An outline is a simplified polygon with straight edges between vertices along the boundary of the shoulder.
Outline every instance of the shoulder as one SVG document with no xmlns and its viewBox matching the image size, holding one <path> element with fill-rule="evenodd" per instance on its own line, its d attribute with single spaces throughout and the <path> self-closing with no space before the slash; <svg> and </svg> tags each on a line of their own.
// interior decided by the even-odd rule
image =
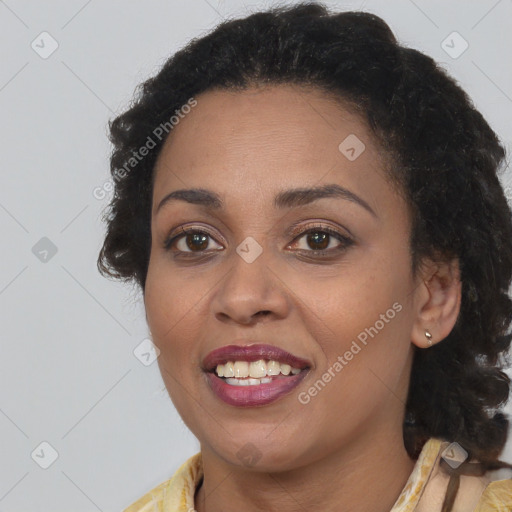
<svg viewBox="0 0 512 512">
<path fill-rule="evenodd" d="M 451 512 L 512 512 L 512 471 L 507 469 L 496 471 L 489 471 L 483 474 L 478 470 L 478 461 L 474 468 L 470 470 L 471 462 L 459 474 L 459 483 Z M 432 438 L 422 452 L 432 456 L 418 461 L 424 474 L 423 483 L 416 489 L 417 502 L 412 498 L 411 509 L 415 512 L 440 512 L 443 508 L 443 503 L 448 492 L 453 471 L 447 471 L 445 464 L 441 464 L 441 460 L 456 462 L 451 443 Z"/>
<path fill-rule="evenodd" d="M 197 453 L 182 464 L 171 478 L 161 483 L 152 489 L 128 507 L 123 510 L 123 512 L 162 512 L 170 510 L 178 512 L 186 512 L 194 508 L 194 496 L 196 487 L 202 476 L 202 467 L 201 454 Z"/>
<path fill-rule="evenodd" d="M 172 479 L 170 479 L 154 487 L 154 488 L 124 510 L 123 512 L 163 512 L 163 498 L 166 494 L 166 490 L 169 486 Z"/>
<path fill-rule="evenodd" d="M 492 481 L 486 486 L 481 495 L 480 500 L 474 512 L 508 512 L 512 511 L 512 477 L 511 479 Z"/>
</svg>

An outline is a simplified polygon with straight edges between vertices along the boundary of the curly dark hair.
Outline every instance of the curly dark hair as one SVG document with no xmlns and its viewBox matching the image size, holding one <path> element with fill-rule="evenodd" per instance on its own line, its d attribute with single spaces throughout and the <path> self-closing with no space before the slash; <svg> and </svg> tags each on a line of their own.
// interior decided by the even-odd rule
<svg viewBox="0 0 512 512">
<path fill-rule="evenodd" d="M 415 459 L 429 436 L 457 442 L 473 457 L 494 468 L 507 439 L 508 421 L 499 408 L 508 400 L 510 380 L 501 369 L 511 342 L 512 301 L 507 293 L 512 277 L 512 215 L 498 176 L 506 155 L 499 139 L 462 89 L 430 57 L 399 44 L 387 24 L 377 16 L 362 12 L 331 13 L 322 3 L 305 3 L 279 7 L 238 19 L 225 21 L 205 36 L 194 40 L 167 60 L 157 75 L 142 83 L 130 108 L 110 122 L 110 135 L 114 148 L 111 158 L 111 170 L 115 183 L 115 194 L 108 208 L 106 237 L 97 263 L 102 274 L 134 281 L 144 289 L 149 260 L 151 236 L 150 217 L 154 165 L 166 137 L 156 141 L 156 147 L 120 179 L 118 172 L 152 136 L 156 127 L 168 121 L 190 98 L 213 89 L 243 90 L 253 85 L 292 84 L 315 87 L 350 104 L 368 124 L 384 154 L 391 158 L 388 173 L 407 201 L 413 218 L 410 242 L 413 275 L 425 257 L 441 262 L 458 258 L 462 285 L 461 309 L 455 326 L 445 340 L 426 350 L 415 348 L 404 425 L 404 442 L 410 456 Z"/>
</svg>

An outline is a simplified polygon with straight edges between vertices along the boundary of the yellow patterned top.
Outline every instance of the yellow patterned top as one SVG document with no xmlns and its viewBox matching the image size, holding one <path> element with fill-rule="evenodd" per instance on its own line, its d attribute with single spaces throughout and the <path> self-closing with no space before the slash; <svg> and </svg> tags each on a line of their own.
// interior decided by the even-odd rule
<svg viewBox="0 0 512 512">
<path fill-rule="evenodd" d="M 450 476 L 439 466 L 442 452 L 451 444 L 432 437 L 425 444 L 406 484 L 390 512 L 440 512 Z M 123 511 L 125 512 L 194 512 L 194 495 L 203 475 L 201 453 L 197 453 L 180 466 L 172 478 L 160 484 Z M 452 512 L 512 512 L 512 479 L 494 480 L 488 475 L 482 476 L 461 476 L 459 489 Z"/>
</svg>

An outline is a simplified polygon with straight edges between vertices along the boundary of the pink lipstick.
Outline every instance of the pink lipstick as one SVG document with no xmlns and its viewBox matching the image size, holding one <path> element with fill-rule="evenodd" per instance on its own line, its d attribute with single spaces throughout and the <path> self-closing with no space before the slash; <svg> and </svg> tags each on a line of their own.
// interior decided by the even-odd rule
<svg viewBox="0 0 512 512">
<path fill-rule="evenodd" d="M 266 405 L 275 401 L 289 393 L 300 384 L 307 374 L 311 364 L 305 359 L 297 357 L 290 353 L 275 346 L 262 344 L 232 345 L 219 348 L 211 352 L 204 358 L 202 366 L 207 378 L 211 390 L 221 400 L 230 405 L 241 407 L 250 407 Z"/>
</svg>

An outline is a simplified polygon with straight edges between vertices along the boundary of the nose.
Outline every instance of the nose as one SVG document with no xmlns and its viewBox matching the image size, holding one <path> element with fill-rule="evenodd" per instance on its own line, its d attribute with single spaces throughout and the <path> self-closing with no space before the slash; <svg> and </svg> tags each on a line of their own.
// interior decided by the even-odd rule
<svg viewBox="0 0 512 512">
<path fill-rule="evenodd" d="M 285 318 L 288 314 L 290 302 L 286 287 L 278 277 L 276 271 L 271 269 L 263 255 L 249 264 L 235 253 L 233 265 L 221 282 L 211 302 L 214 315 L 219 321 L 244 325 L 250 325 L 260 322 L 266 322 Z"/>
</svg>

